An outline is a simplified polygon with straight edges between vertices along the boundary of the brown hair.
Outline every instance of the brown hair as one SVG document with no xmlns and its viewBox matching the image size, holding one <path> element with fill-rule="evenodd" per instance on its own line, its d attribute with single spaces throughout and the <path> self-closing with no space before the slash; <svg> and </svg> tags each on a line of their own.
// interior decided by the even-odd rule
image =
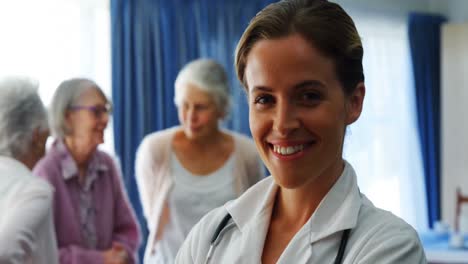
<svg viewBox="0 0 468 264">
<path fill-rule="evenodd" d="M 253 18 L 244 32 L 236 48 L 235 63 L 237 75 L 242 84 L 247 88 L 244 76 L 248 54 L 256 42 L 263 40 L 276 39 L 297 33 L 302 36 L 327 57 L 333 59 L 337 76 L 344 88 L 344 93 L 350 96 L 358 83 L 364 81 L 364 76 L 362 64 L 363 50 L 361 41 L 353 21 L 347 13 L 337 4 L 322 0 L 285 0 L 268 5 Z"/>
</svg>

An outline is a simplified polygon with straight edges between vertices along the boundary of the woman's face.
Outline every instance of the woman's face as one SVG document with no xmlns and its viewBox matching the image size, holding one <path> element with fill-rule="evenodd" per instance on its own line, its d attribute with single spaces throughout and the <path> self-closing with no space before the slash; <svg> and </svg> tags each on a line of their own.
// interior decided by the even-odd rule
<svg viewBox="0 0 468 264">
<path fill-rule="evenodd" d="M 278 184 L 283 187 L 293 189 L 312 185 L 318 187 L 328 188 L 339 176 L 343 170 L 342 151 L 344 135 L 346 126 L 357 120 L 361 112 L 365 89 L 363 84 L 359 84 L 355 92 L 350 97 L 345 97 L 342 86 L 336 75 L 333 60 L 322 55 L 308 42 L 297 33 L 283 38 L 272 40 L 261 40 L 255 44 L 248 55 L 245 73 L 246 83 L 248 87 L 249 113 L 249 119 L 252 135 L 262 158 Z"/>
<path fill-rule="evenodd" d="M 92 149 L 96 148 L 100 144 L 104 142 L 104 131 L 107 126 L 109 119 L 107 100 L 94 88 L 90 88 L 85 90 L 78 100 L 67 113 L 66 120 L 67 124 L 71 131 L 71 133 L 67 136 L 71 137 L 81 144 L 85 144 L 87 148 Z"/>
<path fill-rule="evenodd" d="M 218 130 L 218 121 L 223 117 L 217 106 L 212 95 L 200 89 L 194 84 L 187 83 L 180 86 L 182 96 L 180 104 L 178 107 L 178 112 L 179 120 L 184 130 L 185 135 L 190 139 L 200 139 L 212 135 L 212 133 Z"/>
</svg>

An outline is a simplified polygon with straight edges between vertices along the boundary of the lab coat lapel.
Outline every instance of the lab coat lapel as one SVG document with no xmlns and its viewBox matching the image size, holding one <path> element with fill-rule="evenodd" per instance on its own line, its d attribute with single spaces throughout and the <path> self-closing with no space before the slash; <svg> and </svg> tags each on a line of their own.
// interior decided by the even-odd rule
<svg viewBox="0 0 468 264">
<path fill-rule="evenodd" d="M 342 174 L 338 180 L 323 199 L 314 213 L 306 224 L 310 226 L 310 242 L 311 244 L 326 237 L 346 229 L 352 229 L 356 226 L 358 218 L 359 210 L 361 206 L 361 199 L 359 190 L 357 186 L 357 182 L 355 172 L 349 163 L 345 162 L 345 168 Z"/>
<path fill-rule="evenodd" d="M 259 182 L 259 188 L 254 190 L 251 188 L 239 199 L 226 205 L 226 209 L 231 215 L 233 220 L 242 233 L 240 249 L 232 249 L 243 253 L 239 257 L 239 263 L 260 263 L 263 250 L 264 241 L 268 230 L 272 207 L 274 198 L 278 189 L 272 178 L 269 177 Z"/>
</svg>

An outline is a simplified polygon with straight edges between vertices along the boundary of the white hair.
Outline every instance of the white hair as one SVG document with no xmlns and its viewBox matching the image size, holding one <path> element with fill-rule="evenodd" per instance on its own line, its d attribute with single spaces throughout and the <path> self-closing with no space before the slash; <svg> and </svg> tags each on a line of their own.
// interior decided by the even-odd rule
<svg viewBox="0 0 468 264">
<path fill-rule="evenodd" d="M 67 110 L 72 106 L 76 104 L 82 94 L 89 89 L 92 88 L 96 89 L 103 97 L 107 101 L 109 101 L 98 85 L 93 81 L 89 79 L 83 78 L 73 78 L 64 81 L 59 85 L 55 92 L 50 106 L 49 113 L 49 119 L 51 131 L 54 137 L 62 139 L 71 132 L 67 126 L 65 120 Z"/>
<path fill-rule="evenodd" d="M 6 77 L 0 80 L 0 154 L 17 158 L 25 155 L 29 150 L 33 136 L 35 130 L 44 131 L 48 130 L 47 113 L 43 103 L 38 94 L 38 83 L 26 77 Z"/>
<path fill-rule="evenodd" d="M 218 109 L 225 115 L 228 115 L 231 103 L 228 80 L 226 73 L 222 65 L 211 59 L 197 59 L 185 65 L 179 73 L 175 82 L 175 94 L 174 101 L 177 107 L 181 106 L 183 94 L 180 87 L 189 83 L 195 85 L 200 89 L 210 94 L 213 98 Z"/>
</svg>

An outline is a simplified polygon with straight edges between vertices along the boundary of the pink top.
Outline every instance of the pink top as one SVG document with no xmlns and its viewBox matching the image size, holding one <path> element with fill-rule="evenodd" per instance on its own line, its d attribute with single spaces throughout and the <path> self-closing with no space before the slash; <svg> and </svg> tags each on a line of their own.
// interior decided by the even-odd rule
<svg viewBox="0 0 468 264">
<path fill-rule="evenodd" d="M 111 247 L 114 241 L 123 244 L 128 254 L 131 258 L 130 263 L 137 263 L 136 253 L 140 242 L 140 234 L 134 213 L 121 183 L 120 174 L 111 157 L 98 149 L 93 155 L 88 166 L 87 177 L 94 180 L 87 181 L 83 187 L 78 181 L 78 170 L 74 160 L 61 140 L 56 140 L 51 148 L 43 159 L 35 167 L 32 173 L 45 179 L 55 188 L 54 199 L 54 219 L 61 264 L 67 264 L 83 263 L 96 264 L 103 263 L 103 252 Z M 83 218 L 83 212 L 86 208 L 93 211 L 92 217 L 88 219 Z M 89 192 L 90 203 L 83 203 L 84 192 Z M 83 224 L 90 225 L 89 221 L 94 222 L 90 230 L 83 230 Z M 89 243 L 90 237 L 95 237 L 95 243 Z"/>
</svg>

